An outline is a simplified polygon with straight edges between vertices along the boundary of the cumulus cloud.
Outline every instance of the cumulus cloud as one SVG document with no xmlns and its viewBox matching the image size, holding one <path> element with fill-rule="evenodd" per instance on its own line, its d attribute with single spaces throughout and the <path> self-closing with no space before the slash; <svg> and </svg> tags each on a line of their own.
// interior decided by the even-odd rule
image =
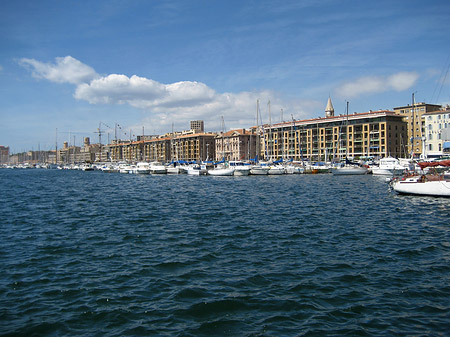
<svg viewBox="0 0 450 337">
<path fill-rule="evenodd" d="M 368 94 L 378 93 L 392 90 L 397 91 L 403 91 L 412 87 L 416 82 L 419 77 L 417 73 L 411 72 L 402 72 L 387 76 L 372 76 L 359 78 L 351 82 L 345 83 L 335 90 L 337 94 L 342 97 L 350 98 Z"/>
<path fill-rule="evenodd" d="M 153 129 L 157 124 L 161 130 L 166 130 L 174 122 L 179 123 L 182 128 L 188 125 L 189 120 L 202 119 L 208 122 L 208 130 L 221 130 L 221 115 L 226 119 L 226 128 L 241 128 L 256 125 L 256 101 L 260 99 L 262 122 L 269 123 L 269 115 L 267 103 L 271 99 L 272 118 L 272 122 L 280 122 L 280 110 L 284 109 L 287 121 L 291 119 L 290 114 L 294 114 L 296 118 L 300 118 L 307 113 L 302 108 L 316 104 L 321 110 L 324 102 L 296 101 L 281 99 L 276 93 L 269 91 L 230 93 L 219 93 L 201 82 L 189 81 L 182 81 L 168 84 L 160 83 L 154 80 L 134 75 L 130 77 L 119 74 L 112 74 L 104 76 L 98 75 L 95 70 L 70 56 L 62 58 L 56 58 L 55 63 L 45 63 L 30 59 L 21 59 L 20 64 L 30 69 L 34 77 L 60 83 L 70 83 L 76 85 L 74 97 L 79 100 L 83 100 L 93 104 L 125 104 L 144 110 L 144 117 L 140 124 Z"/>
<path fill-rule="evenodd" d="M 44 63 L 33 59 L 23 58 L 19 60 L 19 64 L 27 68 L 31 69 L 33 76 L 40 79 L 45 79 L 59 83 L 68 83 L 75 84 L 86 83 L 99 76 L 94 69 L 74 58 L 70 56 L 65 57 L 59 57 L 55 58 L 55 63 Z"/>
</svg>

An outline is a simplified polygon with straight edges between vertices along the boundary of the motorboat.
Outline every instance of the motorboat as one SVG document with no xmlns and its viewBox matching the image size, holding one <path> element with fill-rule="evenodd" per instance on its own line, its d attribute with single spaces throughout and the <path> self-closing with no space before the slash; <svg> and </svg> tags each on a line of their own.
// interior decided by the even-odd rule
<svg viewBox="0 0 450 337">
<path fill-rule="evenodd" d="M 304 168 L 300 166 L 296 165 L 288 164 L 289 165 L 285 165 L 285 173 L 288 174 L 300 174 L 304 173 Z"/>
<path fill-rule="evenodd" d="M 149 174 L 150 172 L 150 164 L 147 162 L 138 162 L 136 165 L 136 173 L 139 174 Z"/>
<path fill-rule="evenodd" d="M 256 164 L 251 167 L 250 172 L 251 175 L 268 175 L 268 173 L 270 169 L 270 167 L 266 166 L 261 166 L 263 165 Z"/>
<path fill-rule="evenodd" d="M 166 174 L 167 172 L 166 167 L 160 162 L 155 161 L 150 163 L 150 173 L 153 174 Z"/>
<path fill-rule="evenodd" d="M 391 181 L 391 186 L 393 190 L 400 194 L 424 195 L 425 196 L 441 196 L 450 197 L 450 173 L 446 173 L 441 175 L 419 175 L 405 176 L 399 180 L 398 178 Z"/>
<path fill-rule="evenodd" d="M 197 175 L 197 176 L 201 175 L 205 175 L 207 174 L 207 170 L 206 165 L 202 164 L 194 164 L 187 167 L 187 174 L 190 175 Z"/>
<path fill-rule="evenodd" d="M 234 174 L 236 176 L 248 176 L 250 173 L 251 168 L 250 164 L 245 163 L 241 161 L 230 161 L 229 163 L 230 167 L 232 167 L 235 169 Z"/>
<path fill-rule="evenodd" d="M 133 173 L 132 170 L 132 166 L 126 163 L 120 163 L 119 166 L 119 173 L 125 174 L 132 173 Z"/>
<path fill-rule="evenodd" d="M 396 176 L 403 175 L 408 168 L 404 166 L 400 165 L 400 161 L 398 159 L 391 157 L 387 157 L 385 158 L 381 158 L 379 161 L 379 165 L 377 166 L 373 166 L 371 167 L 373 176 L 374 175 L 379 175 Z"/>
<path fill-rule="evenodd" d="M 346 165 L 342 166 L 339 166 L 331 168 L 331 173 L 334 175 L 363 175 L 368 173 L 368 168 L 362 166 L 352 165 Z"/>
</svg>

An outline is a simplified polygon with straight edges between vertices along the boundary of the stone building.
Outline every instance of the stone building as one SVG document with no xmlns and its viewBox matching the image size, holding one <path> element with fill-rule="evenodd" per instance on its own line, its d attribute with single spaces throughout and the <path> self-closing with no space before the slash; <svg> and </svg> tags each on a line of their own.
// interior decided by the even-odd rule
<svg viewBox="0 0 450 337">
<path fill-rule="evenodd" d="M 215 160 L 219 161 L 223 159 L 234 161 L 242 160 L 246 160 L 256 157 L 256 151 L 257 137 L 255 129 L 245 130 L 247 129 L 236 129 L 224 133 L 220 133 L 215 136 Z"/>
</svg>

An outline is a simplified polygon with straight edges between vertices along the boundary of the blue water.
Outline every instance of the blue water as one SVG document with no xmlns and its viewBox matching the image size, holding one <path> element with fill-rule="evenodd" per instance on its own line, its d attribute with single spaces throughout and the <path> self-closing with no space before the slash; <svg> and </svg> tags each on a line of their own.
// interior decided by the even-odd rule
<svg viewBox="0 0 450 337">
<path fill-rule="evenodd" d="M 17 170 L 1 169 L 0 175 L 0 335 L 15 336 L 345 336 L 450 336 L 450 200 L 445 198 L 402 196 L 390 191 L 384 179 L 371 176 L 296 175 L 236 177 L 147 176 L 52 170 Z"/>
</svg>

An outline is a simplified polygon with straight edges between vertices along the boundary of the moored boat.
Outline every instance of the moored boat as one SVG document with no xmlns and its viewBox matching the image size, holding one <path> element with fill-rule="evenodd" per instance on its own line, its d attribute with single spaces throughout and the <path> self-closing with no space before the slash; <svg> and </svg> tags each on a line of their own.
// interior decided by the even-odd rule
<svg viewBox="0 0 450 337">
<path fill-rule="evenodd" d="M 150 165 L 150 173 L 153 174 L 165 174 L 167 173 L 166 168 L 162 163 L 158 162 L 151 162 Z"/>
<path fill-rule="evenodd" d="M 387 158 L 380 158 L 378 166 L 372 166 L 371 168 L 373 176 L 374 175 L 381 175 L 394 176 L 403 175 L 408 168 L 404 166 L 400 165 L 400 161 L 398 159 L 390 157 L 385 157 Z"/>
<path fill-rule="evenodd" d="M 425 196 L 441 196 L 450 197 L 450 173 L 439 175 L 420 175 L 406 176 L 400 179 L 394 179 L 391 183 L 392 189 L 400 194 L 424 195 Z"/>
<path fill-rule="evenodd" d="M 368 168 L 360 166 L 352 165 L 343 165 L 345 166 L 335 167 L 331 168 L 331 173 L 334 175 L 363 175 L 368 173 Z"/>
<path fill-rule="evenodd" d="M 150 172 L 150 166 L 148 162 L 138 162 L 136 165 L 136 173 L 139 174 L 149 174 Z"/>
</svg>

